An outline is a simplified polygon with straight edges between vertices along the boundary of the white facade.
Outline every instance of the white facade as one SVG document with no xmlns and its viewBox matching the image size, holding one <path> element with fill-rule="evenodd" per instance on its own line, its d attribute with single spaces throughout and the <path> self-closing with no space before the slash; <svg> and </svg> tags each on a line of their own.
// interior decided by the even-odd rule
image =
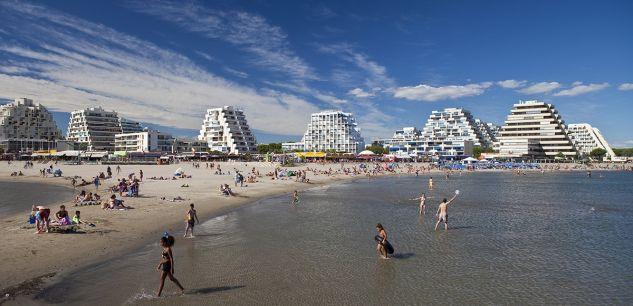
<svg viewBox="0 0 633 306">
<path fill-rule="evenodd" d="M 305 149 L 305 147 L 303 143 L 301 142 L 285 142 L 287 143 L 282 143 L 282 150 L 287 152 L 300 151 L 304 151 Z"/>
<path fill-rule="evenodd" d="M 447 108 L 441 111 L 433 111 L 427 121 L 422 132 L 422 136 L 423 141 L 420 150 L 426 154 L 442 157 L 452 158 L 465 155 L 472 155 L 473 146 L 482 146 L 483 139 L 470 112 L 461 108 Z"/>
<path fill-rule="evenodd" d="M 585 155 L 589 155 L 591 151 L 597 148 L 603 149 L 607 151 L 607 156 L 613 160 L 616 156 L 612 149 L 609 145 L 606 140 L 598 129 L 586 123 L 581 124 L 569 124 L 568 129 L 569 134 L 574 142 L 579 153 Z"/>
<path fill-rule="evenodd" d="M 355 119 L 351 113 L 345 113 L 341 111 L 331 110 L 312 114 L 310 123 L 303 137 L 302 142 L 306 151 L 331 151 L 351 153 L 358 153 L 364 150 L 365 144 Z"/>
<path fill-rule="evenodd" d="M 476 130 L 477 128 L 477 133 L 481 135 L 481 142 L 482 140 L 481 146 L 485 148 L 492 148 L 493 144 L 496 140 L 496 136 L 497 132 L 495 124 L 487 123 L 479 119 L 474 120 Z"/>
<path fill-rule="evenodd" d="M 114 151 L 115 147 L 115 135 L 122 133 L 118 115 L 115 111 L 106 111 L 100 107 L 93 107 L 71 112 L 71 116 L 69 122 L 67 139 L 79 143 L 83 143 L 87 144 L 87 150 L 92 151 Z"/>
<path fill-rule="evenodd" d="M 171 152 L 174 143 L 174 139 L 171 135 L 162 133 L 154 130 L 148 130 L 148 131 L 133 133 L 123 133 L 115 135 L 115 151 L 134 152 Z"/>
<path fill-rule="evenodd" d="M 207 110 L 200 133 L 197 139 L 208 142 L 208 148 L 212 151 L 217 151 L 232 154 L 257 153 L 257 145 L 256 140 L 248 124 L 243 110 L 232 106 L 224 106 L 217 108 L 212 108 Z"/>
<path fill-rule="evenodd" d="M 421 137 L 421 133 L 416 127 L 404 127 L 403 129 L 394 131 L 392 138 L 384 139 L 377 141 L 377 143 L 387 149 L 388 149 L 389 153 L 398 156 L 418 157 L 424 155 L 423 146 L 423 140 Z"/>
<path fill-rule="evenodd" d="M 544 157 L 553 158 L 560 153 L 568 157 L 576 156 L 577 153 L 572 141 L 568 134 L 563 120 L 553 105 L 538 101 L 525 101 L 514 105 L 503 126 L 497 137 L 499 153 L 504 152 L 501 156 L 506 157 L 523 157 L 527 155 L 525 149 L 517 150 L 512 149 L 519 143 L 526 143 L 526 139 L 536 140 L 540 150 L 533 147 L 536 142 L 532 141 L 530 144 L 535 155 L 530 157 Z"/>
<path fill-rule="evenodd" d="M 42 105 L 26 98 L 20 98 L 9 104 L 0 106 L 0 148 L 7 152 L 17 153 L 18 152 L 31 152 L 35 150 L 48 150 L 56 148 L 55 141 L 61 138 L 61 132 L 58 128 L 50 112 Z"/>
<path fill-rule="evenodd" d="M 119 117 L 119 123 L 124 134 L 129 133 L 135 133 L 142 132 L 145 130 L 144 129 L 139 122 L 134 121 L 124 118 Z"/>
</svg>

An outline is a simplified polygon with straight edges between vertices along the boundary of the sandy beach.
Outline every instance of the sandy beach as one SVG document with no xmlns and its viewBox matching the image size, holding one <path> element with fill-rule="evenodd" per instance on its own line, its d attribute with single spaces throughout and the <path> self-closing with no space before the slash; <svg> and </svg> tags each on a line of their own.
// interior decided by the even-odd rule
<svg viewBox="0 0 633 306">
<path fill-rule="evenodd" d="M 2 216 L 0 228 L 4 234 L 3 251 L 5 258 L 0 264 L 0 288 L 6 289 L 39 277 L 63 273 L 99 261 L 125 256 L 124 252 L 159 236 L 166 230 L 178 237 L 184 231 L 184 217 L 190 203 L 195 203 L 201 221 L 261 198 L 285 193 L 308 188 L 321 184 L 361 177 L 317 175 L 308 171 L 309 183 L 295 182 L 294 178 L 273 180 L 264 174 L 274 171 L 278 164 L 257 162 L 245 163 L 220 162 L 222 170 L 231 174 L 217 175 L 202 162 L 199 168 L 194 168 L 190 162 L 170 165 L 125 165 L 117 176 L 115 166 L 111 166 L 114 173 L 112 178 L 104 181 L 98 192 L 94 186 L 77 187 L 76 191 L 96 192 L 105 198 L 112 194 L 105 189 L 115 184 L 118 179 L 126 177 L 130 173 L 143 170 L 145 178 L 140 188 L 140 197 L 124 198 L 125 204 L 134 207 L 128 211 L 104 210 L 98 205 L 74 207 L 73 198 L 50 206 L 52 216 L 63 203 L 72 216 L 77 209 L 81 211 L 83 222 L 95 223 L 96 227 L 82 226 L 80 234 L 35 234 L 34 226 L 27 223 L 29 211 L 9 216 Z M 39 170 L 51 164 L 37 164 L 31 169 L 23 169 L 23 162 L 11 163 L 1 162 L 0 173 L 6 174 L 1 179 L 7 181 L 35 182 L 66 186 L 72 188 L 69 177 L 80 176 L 87 180 L 106 170 L 106 165 L 55 165 L 63 170 L 64 178 L 40 177 Z M 254 166 L 260 175 L 257 183 L 234 187 L 234 169 L 244 172 L 250 172 Z M 170 177 L 180 167 L 193 178 L 173 180 L 152 180 L 148 177 Z M 227 197 L 219 194 L 219 184 L 229 184 L 237 196 Z M 309 164 L 310 169 L 328 169 L 334 165 L 319 165 Z M 21 170 L 25 176 L 9 178 L 8 173 Z M 172 202 L 168 200 L 179 196 L 187 200 Z M 38 192 L 29 190 L 16 190 L 11 192 Z M 296 170 L 307 168 L 303 166 L 289 169 Z M 181 187 L 184 183 L 190 187 Z"/>
</svg>

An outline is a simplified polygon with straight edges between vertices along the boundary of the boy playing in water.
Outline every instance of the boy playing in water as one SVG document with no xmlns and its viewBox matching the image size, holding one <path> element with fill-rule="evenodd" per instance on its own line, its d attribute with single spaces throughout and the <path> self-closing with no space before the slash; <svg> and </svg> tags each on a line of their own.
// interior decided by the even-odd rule
<svg viewBox="0 0 633 306">
<path fill-rule="evenodd" d="M 191 203 L 190 208 L 187 212 L 186 217 L 186 228 L 185 233 L 183 237 L 187 239 L 187 234 L 190 230 L 191 233 L 189 237 L 194 238 L 193 232 L 194 226 L 196 222 L 199 224 L 199 220 L 198 219 L 196 210 L 194 209 L 194 205 L 195 204 Z"/>
<path fill-rule="evenodd" d="M 419 213 L 420 215 L 425 214 L 425 202 L 427 198 L 424 193 L 422 193 L 420 197 L 414 198 L 409 200 L 420 200 L 419 209 Z M 428 197 L 428 198 L 432 198 L 433 197 Z"/>
<path fill-rule="evenodd" d="M 445 225 L 445 230 L 449 229 L 448 228 L 448 221 L 447 208 L 450 203 L 452 203 L 459 193 L 459 192 L 457 189 L 454 196 L 448 201 L 445 197 L 439 206 L 436 214 L 438 219 L 435 226 L 436 231 L 441 221 L 443 221 Z"/>
<path fill-rule="evenodd" d="M 296 189 L 293 194 L 292 204 L 296 204 L 295 205 L 299 203 L 299 197 L 298 192 Z"/>
</svg>

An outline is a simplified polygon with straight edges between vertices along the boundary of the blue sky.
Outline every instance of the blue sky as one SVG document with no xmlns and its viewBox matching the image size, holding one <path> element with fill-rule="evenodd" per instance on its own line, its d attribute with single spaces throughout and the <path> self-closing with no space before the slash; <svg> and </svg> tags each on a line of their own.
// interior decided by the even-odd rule
<svg viewBox="0 0 633 306">
<path fill-rule="evenodd" d="M 130 1 L 1 1 L 0 9 L 0 99 L 30 97 L 54 111 L 59 125 L 65 129 L 68 112 L 77 108 L 100 105 L 118 111 L 121 115 L 184 136 L 196 136 L 205 108 L 221 105 L 243 106 L 260 142 L 297 140 L 305 129 L 310 113 L 326 109 L 340 109 L 355 113 L 366 140 L 388 136 L 396 129 L 405 126 L 422 126 L 432 110 L 448 107 L 464 107 L 483 120 L 501 124 L 512 104 L 521 99 L 537 99 L 554 103 L 567 123 L 587 122 L 601 129 L 607 140 L 616 146 L 633 146 L 631 115 L 633 110 L 633 1 L 257 1 L 160 1 L 151 3 Z"/>
</svg>

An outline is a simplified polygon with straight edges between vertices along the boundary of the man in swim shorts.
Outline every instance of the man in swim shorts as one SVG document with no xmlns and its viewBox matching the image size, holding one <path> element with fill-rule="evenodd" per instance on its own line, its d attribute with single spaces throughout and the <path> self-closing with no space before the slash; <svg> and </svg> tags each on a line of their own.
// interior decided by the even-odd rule
<svg viewBox="0 0 633 306">
<path fill-rule="evenodd" d="M 449 204 L 451 204 L 458 194 L 457 190 L 455 194 L 449 201 L 445 197 L 443 200 L 440 204 L 439 206 L 436 214 L 438 219 L 435 226 L 435 230 L 437 230 L 438 226 L 439 226 L 440 222 L 444 222 L 445 228 L 446 231 L 448 228 L 448 219 L 447 208 Z"/>
<path fill-rule="evenodd" d="M 190 230 L 191 233 L 189 237 L 194 238 L 193 230 L 196 222 L 199 223 L 196 210 L 194 209 L 194 205 L 192 202 L 190 205 L 190 209 L 188 210 L 185 219 L 186 217 L 186 227 L 184 237 L 186 238 Z"/>
</svg>

